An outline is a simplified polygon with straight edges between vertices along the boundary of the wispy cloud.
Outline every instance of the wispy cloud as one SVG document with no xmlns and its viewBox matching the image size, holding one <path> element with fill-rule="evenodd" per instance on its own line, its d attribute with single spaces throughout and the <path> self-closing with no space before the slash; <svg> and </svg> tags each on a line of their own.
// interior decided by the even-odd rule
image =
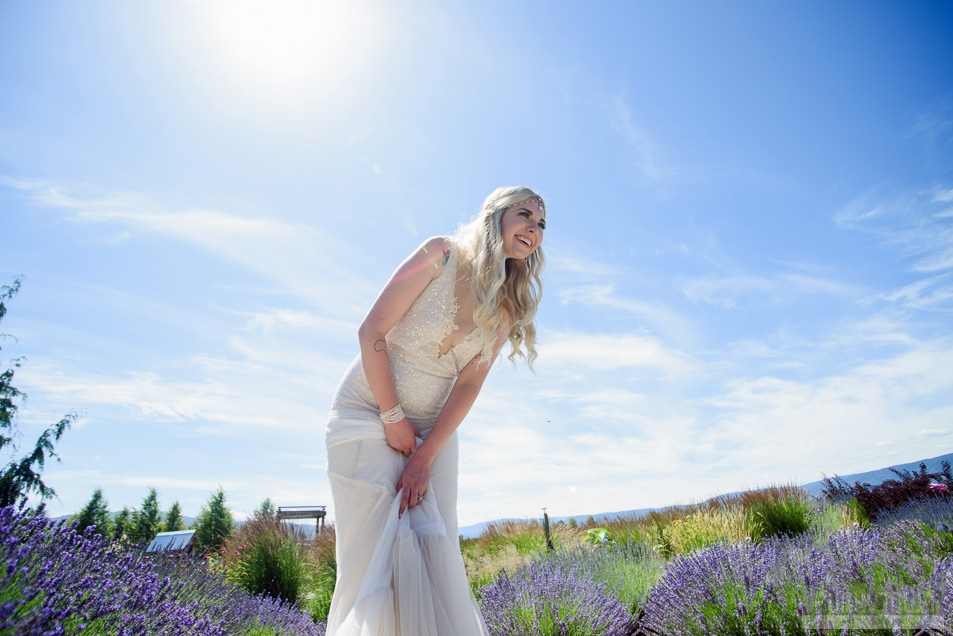
<svg viewBox="0 0 953 636">
<path fill-rule="evenodd" d="M 590 277 L 619 276 L 623 271 L 617 266 L 585 258 L 575 257 L 564 253 L 553 256 L 547 255 L 547 274 L 551 271 L 564 272 Z"/>
<path fill-rule="evenodd" d="M 250 269 L 261 273 L 285 286 L 287 290 L 322 303 L 328 311 L 351 306 L 347 298 L 372 297 L 374 286 L 354 273 L 346 264 L 348 260 L 343 241 L 326 230 L 271 218 L 256 218 L 223 211 L 195 208 L 181 210 L 171 209 L 140 193 L 118 192 L 88 196 L 76 196 L 62 186 L 45 182 L 4 179 L 4 183 L 25 193 L 38 206 L 73 211 L 73 222 L 121 227 L 119 236 L 124 240 L 133 232 L 161 235 L 195 244 Z"/>
<path fill-rule="evenodd" d="M 907 134 L 910 137 L 918 136 L 924 138 L 931 144 L 953 140 L 953 97 L 947 95 L 926 106 L 916 117 Z"/>
<path fill-rule="evenodd" d="M 922 279 L 916 282 L 885 293 L 879 294 L 876 299 L 899 305 L 907 309 L 938 309 L 949 310 L 953 309 L 953 274 L 946 274 Z"/>
<path fill-rule="evenodd" d="M 122 419 L 163 427 L 164 423 L 178 423 L 162 433 L 182 437 L 213 437 L 225 435 L 259 436 L 264 430 L 311 432 L 324 420 L 326 404 L 315 404 L 311 395 L 332 395 L 350 354 L 338 354 L 336 348 L 313 344 L 315 330 L 325 337 L 322 320 L 310 319 L 302 313 L 293 322 L 269 322 L 261 316 L 254 316 L 243 329 L 225 338 L 226 350 L 210 353 L 193 353 L 185 360 L 164 361 L 159 367 L 152 363 L 149 370 L 138 369 L 135 355 L 119 361 L 125 368 L 98 369 L 103 363 L 69 359 L 52 362 L 35 360 L 21 373 L 26 389 L 41 388 L 45 395 L 44 401 L 64 410 L 78 403 L 101 415 L 107 407 L 118 409 Z"/>
<path fill-rule="evenodd" d="M 880 237 L 884 245 L 898 250 L 904 257 L 912 260 L 911 270 L 932 273 L 953 269 L 953 217 L 947 215 L 951 187 L 943 185 L 920 191 L 886 195 L 880 193 L 880 189 L 873 189 L 856 197 L 834 215 L 834 221 L 839 227 L 867 232 Z"/>
<path fill-rule="evenodd" d="M 546 353 L 547 363 L 553 365 L 562 365 L 573 368 L 589 368 L 603 370 L 627 368 L 651 368 L 659 372 L 672 374 L 685 372 L 692 368 L 692 361 L 685 354 L 669 348 L 656 338 L 637 334 L 593 334 L 546 331 L 544 335 L 546 342 Z"/>
<path fill-rule="evenodd" d="M 932 200 L 933 202 L 944 203 L 949 203 L 953 202 L 953 188 L 937 188 L 934 192 Z M 949 213 L 947 212 L 944 216 L 945 216 Z"/>
<path fill-rule="evenodd" d="M 605 106 L 610 125 L 631 151 L 634 167 L 638 175 L 655 185 L 664 188 L 695 178 L 689 169 L 675 158 L 671 150 L 665 147 L 655 139 L 641 126 L 634 119 L 631 108 L 622 93 L 607 102 Z"/>
<path fill-rule="evenodd" d="M 676 174 L 672 168 L 666 166 L 660 156 L 661 150 L 657 143 L 648 136 L 643 129 L 634 122 L 632 118 L 631 110 L 624 98 L 619 96 L 612 102 L 610 112 L 610 122 L 613 128 L 623 139 L 632 151 L 636 167 L 640 174 L 652 181 L 657 181 L 670 178 Z"/>
<path fill-rule="evenodd" d="M 790 301 L 807 294 L 822 294 L 845 297 L 857 296 L 860 290 L 852 285 L 833 280 L 791 272 L 781 272 L 771 276 L 761 276 L 741 273 L 724 276 L 710 275 L 687 280 L 681 287 L 683 293 L 690 300 L 727 308 L 734 308 L 742 297 L 757 296 L 768 299 L 772 302 Z"/>
<path fill-rule="evenodd" d="M 249 318 L 245 329 L 250 331 L 260 329 L 268 331 L 284 328 L 318 331 L 324 334 L 333 334 L 345 336 L 357 335 L 357 325 L 352 321 L 333 319 L 311 312 L 286 308 L 273 308 L 266 311 L 251 313 L 242 313 Z"/>
<path fill-rule="evenodd" d="M 616 290 L 614 283 L 601 283 L 564 288 L 555 293 L 563 305 L 577 303 L 582 305 L 613 309 L 633 316 L 642 321 L 655 332 L 665 334 L 680 342 L 686 341 L 690 332 L 690 321 L 679 313 L 659 302 L 651 302 L 621 295 Z"/>
<path fill-rule="evenodd" d="M 951 434 L 951 431 L 948 429 L 924 429 L 914 434 L 914 439 L 920 439 L 946 436 Z"/>
</svg>

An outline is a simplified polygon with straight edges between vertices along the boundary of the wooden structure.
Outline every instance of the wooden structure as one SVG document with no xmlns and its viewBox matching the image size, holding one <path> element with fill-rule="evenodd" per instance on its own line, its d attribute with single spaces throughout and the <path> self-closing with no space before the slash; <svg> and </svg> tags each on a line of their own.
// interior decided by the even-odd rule
<svg viewBox="0 0 953 636">
<path fill-rule="evenodd" d="M 325 506 L 285 506 L 283 507 L 278 507 L 278 511 L 276 517 L 277 521 L 296 519 L 316 519 L 316 533 L 320 534 L 323 528 L 326 513 Z"/>
</svg>

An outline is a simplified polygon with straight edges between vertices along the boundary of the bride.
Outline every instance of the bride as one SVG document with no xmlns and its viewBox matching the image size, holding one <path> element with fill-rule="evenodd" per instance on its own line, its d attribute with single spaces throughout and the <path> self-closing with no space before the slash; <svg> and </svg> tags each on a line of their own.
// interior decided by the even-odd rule
<svg viewBox="0 0 953 636">
<path fill-rule="evenodd" d="M 328 618 L 328 636 L 443 636 L 487 634 L 486 626 L 468 585 L 459 546 L 456 512 L 458 449 L 455 431 L 470 410 L 496 357 L 507 340 L 513 348 L 509 358 L 524 357 L 530 366 L 536 356 L 534 320 L 540 294 L 544 259 L 540 246 L 546 224 L 544 200 L 527 187 L 503 187 L 489 194 L 475 219 L 460 228 L 454 237 L 431 237 L 399 266 L 366 316 L 359 330 L 360 353 L 343 377 L 334 398 L 327 430 L 328 469 L 336 515 L 337 581 Z"/>
</svg>

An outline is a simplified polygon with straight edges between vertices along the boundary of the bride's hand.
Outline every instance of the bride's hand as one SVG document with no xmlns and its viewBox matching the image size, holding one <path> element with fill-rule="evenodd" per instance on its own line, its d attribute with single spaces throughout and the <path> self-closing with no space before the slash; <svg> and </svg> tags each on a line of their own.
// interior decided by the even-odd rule
<svg viewBox="0 0 953 636">
<path fill-rule="evenodd" d="M 397 489 L 400 493 L 400 502 L 399 517 L 403 514 L 406 509 L 418 505 L 428 490 L 430 482 L 430 462 L 426 461 L 420 454 L 415 454 L 407 463 L 397 484 Z"/>
<path fill-rule="evenodd" d="M 405 418 L 397 422 L 384 425 L 387 442 L 389 446 L 408 457 L 416 450 L 417 446 L 416 438 L 420 436 L 418 429 L 410 419 L 405 417 Z"/>
</svg>

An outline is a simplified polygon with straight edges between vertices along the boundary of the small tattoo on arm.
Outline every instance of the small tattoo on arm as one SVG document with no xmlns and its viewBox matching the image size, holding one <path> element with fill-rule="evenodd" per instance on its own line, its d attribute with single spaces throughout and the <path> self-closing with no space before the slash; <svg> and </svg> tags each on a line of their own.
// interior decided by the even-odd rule
<svg viewBox="0 0 953 636">
<path fill-rule="evenodd" d="M 379 339 L 374 342 L 373 348 L 375 352 L 386 352 L 386 341 L 383 339 Z"/>
<path fill-rule="evenodd" d="M 444 256 L 443 257 L 443 263 L 445 267 L 448 262 L 450 257 L 450 253 L 451 253 L 449 249 L 444 249 L 443 252 Z"/>
</svg>

